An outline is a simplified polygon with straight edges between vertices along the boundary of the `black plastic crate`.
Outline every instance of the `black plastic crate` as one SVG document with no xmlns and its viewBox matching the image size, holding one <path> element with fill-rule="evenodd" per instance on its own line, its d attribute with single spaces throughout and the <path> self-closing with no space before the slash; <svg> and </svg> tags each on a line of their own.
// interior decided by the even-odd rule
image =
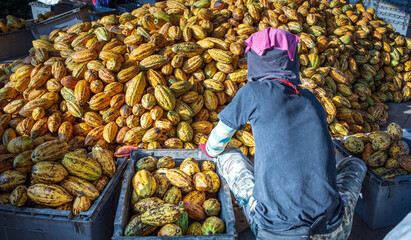
<svg viewBox="0 0 411 240">
<path fill-rule="evenodd" d="M 113 232 L 113 224 L 117 202 L 119 196 L 122 177 L 128 162 L 126 158 L 117 160 L 116 164 L 117 170 L 113 177 L 108 184 L 98 199 L 94 202 L 89 211 L 80 213 L 79 216 L 74 216 L 71 211 L 67 211 L 52 209 L 41 209 L 4 205 L 0 205 L 0 239 L 3 240 L 64 240 L 101 240 L 110 239 Z"/>
<path fill-rule="evenodd" d="M 157 149 L 155 150 L 138 150 L 132 152 L 131 160 L 125 174 L 122 187 L 114 224 L 114 234 L 111 240 L 123 240 L 142 239 L 146 240 L 165 239 L 182 239 L 186 240 L 190 239 L 197 240 L 205 239 L 210 240 L 234 240 L 237 236 L 235 228 L 235 219 L 229 187 L 223 178 L 222 178 L 217 167 L 217 171 L 220 176 L 221 182 L 218 198 L 221 204 L 221 209 L 220 218 L 224 221 L 226 226 L 225 230 L 225 234 L 198 236 L 188 236 L 160 237 L 155 236 L 135 237 L 129 237 L 123 235 L 124 230 L 130 219 L 130 208 L 129 204 L 133 188 L 132 185 L 132 179 L 135 174 L 135 164 L 141 157 L 152 156 L 159 158 L 166 156 L 170 156 L 176 161 L 176 165 L 180 165 L 184 159 L 191 157 L 200 162 L 207 160 L 211 160 L 199 149 L 190 150 L 186 149 Z"/>
<path fill-rule="evenodd" d="M 394 179 L 383 179 L 371 170 L 368 170 L 364 179 L 360 196 L 355 210 L 357 213 L 371 229 L 375 229 L 393 226 L 397 225 L 411 210 L 411 175 L 395 177 Z M 336 141 L 338 155 L 346 157 L 352 154 L 344 148 L 341 142 Z M 411 129 L 403 129 L 403 139 L 411 148 Z"/>
<path fill-rule="evenodd" d="M 117 6 L 118 14 L 122 14 L 126 12 L 132 13 L 131 12 L 135 9 L 140 8 L 142 5 L 138 3 L 128 3 L 124 4 L 117 4 Z"/>
<path fill-rule="evenodd" d="M 29 51 L 32 46 L 32 42 L 34 38 L 29 27 L 28 29 L 19 30 L 6 33 L 0 33 L 0 60 L 5 60 L 12 59 L 18 57 L 24 57 L 28 55 Z"/>
<path fill-rule="evenodd" d="M 117 14 L 117 9 L 110 8 L 97 6 L 90 6 L 88 10 L 90 17 L 91 21 L 96 21 L 101 18 L 105 16 L 107 16 L 113 14 Z"/>
</svg>

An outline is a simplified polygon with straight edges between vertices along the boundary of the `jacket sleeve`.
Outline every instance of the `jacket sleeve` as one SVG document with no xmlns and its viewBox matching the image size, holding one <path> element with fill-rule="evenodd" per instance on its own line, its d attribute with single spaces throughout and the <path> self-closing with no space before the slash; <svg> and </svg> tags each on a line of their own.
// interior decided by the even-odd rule
<svg viewBox="0 0 411 240">
<path fill-rule="evenodd" d="M 217 125 L 212 131 L 210 135 L 206 144 L 206 150 L 208 155 L 212 157 L 216 157 L 217 156 L 222 152 L 223 152 L 226 146 L 234 134 L 235 130 L 226 125 L 221 121 L 217 124 Z"/>
</svg>

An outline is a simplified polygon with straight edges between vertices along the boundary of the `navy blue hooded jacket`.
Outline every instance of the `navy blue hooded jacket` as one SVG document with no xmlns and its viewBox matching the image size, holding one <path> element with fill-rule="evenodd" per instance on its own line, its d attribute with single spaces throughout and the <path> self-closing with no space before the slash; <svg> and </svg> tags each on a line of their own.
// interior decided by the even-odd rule
<svg viewBox="0 0 411 240">
<path fill-rule="evenodd" d="M 286 51 L 277 49 L 273 47 L 260 56 L 251 50 L 246 53 L 248 65 L 248 83 L 240 89 L 234 98 L 218 116 L 221 121 L 232 128 L 239 130 L 249 121 L 251 125 L 255 141 L 254 171 L 255 177 L 255 186 L 253 192 L 253 196 L 257 201 L 254 218 L 259 229 L 268 229 L 272 231 L 284 231 L 301 227 L 310 227 L 320 216 L 326 216 L 326 224 L 317 229 L 315 233 L 327 233 L 333 231 L 341 221 L 343 212 L 339 194 L 336 185 L 336 165 L 334 149 L 326 120 L 326 114 L 321 104 L 309 90 L 299 88 L 296 90 L 283 82 L 271 79 L 282 79 L 293 84 L 300 84 L 297 51 L 292 62 Z"/>
</svg>

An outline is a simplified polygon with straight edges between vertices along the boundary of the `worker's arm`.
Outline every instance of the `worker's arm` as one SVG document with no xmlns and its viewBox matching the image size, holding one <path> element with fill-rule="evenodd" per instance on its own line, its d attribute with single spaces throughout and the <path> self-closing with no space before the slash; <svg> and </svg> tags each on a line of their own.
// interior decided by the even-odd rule
<svg viewBox="0 0 411 240">
<path fill-rule="evenodd" d="M 216 157 L 222 152 L 223 152 L 226 146 L 231 139 L 234 134 L 236 130 L 231 128 L 226 125 L 221 121 L 219 121 L 219 122 L 213 130 L 212 130 L 207 142 L 207 143 L 199 147 L 210 157 Z"/>
</svg>

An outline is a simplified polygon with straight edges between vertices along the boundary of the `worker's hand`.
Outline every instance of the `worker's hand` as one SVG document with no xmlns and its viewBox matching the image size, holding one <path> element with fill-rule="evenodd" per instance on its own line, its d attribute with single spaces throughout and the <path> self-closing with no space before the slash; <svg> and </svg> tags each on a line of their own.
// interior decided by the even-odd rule
<svg viewBox="0 0 411 240">
<path fill-rule="evenodd" d="M 197 147 L 199 148 L 205 153 L 207 157 L 212 158 L 214 157 L 209 156 L 206 150 L 206 144 L 201 144 Z"/>
</svg>

